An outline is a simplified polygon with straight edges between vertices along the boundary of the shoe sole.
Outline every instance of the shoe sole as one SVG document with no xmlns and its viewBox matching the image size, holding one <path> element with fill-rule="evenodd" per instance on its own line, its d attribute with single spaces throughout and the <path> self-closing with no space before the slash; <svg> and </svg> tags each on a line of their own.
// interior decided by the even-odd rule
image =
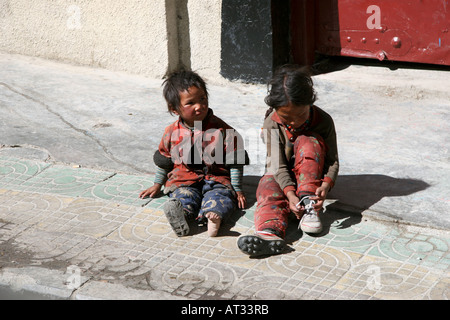
<svg viewBox="0 0 450 320">
<path fill-rule="evenodd" d="M 284 249 L 285 245 L 284 240 L 280 239 L 272 240 L 268 240 L 252 235 L 243 236 L 238 239 L 237 244 L 240 250 L 244 253 L 251 256 L 270 255 L 274 255 L 282 253 Z"/>
<path fill-rule="evenodd" d="M 300 228 L 303 232 L 312 234 L 316 234 L 321 232 L 322 230 L 322 226 L 318 227 L 314 227 L 302 224 L 300 224 Z"/>
<path fill-rule="evenodd" d="M 168 221 L 176 235 L 180 237 L 188 235 L 190 230 L 187 222 L 185 216 L 183 208 L 181 204 L 178 200 L 174 199 L 170 199 L 165 203 L 164 208 L 164 212 Z"/>
</svg>

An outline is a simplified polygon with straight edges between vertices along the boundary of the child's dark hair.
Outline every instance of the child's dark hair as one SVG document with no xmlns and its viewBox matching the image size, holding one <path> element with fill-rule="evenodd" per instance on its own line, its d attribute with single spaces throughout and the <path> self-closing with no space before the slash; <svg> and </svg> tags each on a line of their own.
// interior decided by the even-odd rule
<svg viewBox="0 0 450 320">
<path fill-rule="evenodd" d="M 296 105 L 311 105 L 315 102 L 317 97 L 313 86 L 313 82 L 307 67 L 301 67 L 297 65 L 284 65 L 276 69 L 272 78 L 268 84 L 268 94 L 265 98 L 265 103 L 270 107 L 266 114 L 266 117 L 275 109 L 279 107 L 288 105 L 289 101 Z"/>
<path fill-rule="evenodd" d="M 163 95 L 167 103 L 169 113 L 172 114 L 173 111 L 179 111 L 180 103 L 180 92 L 187 90 L 191 87 L 194 86 L 204 91 L 207 98 L 208 98 L 208 94 L 205 81 L 195 72 L 191 71 L 179 70 L 181 71 L 176 71 L 168 75 L 166 79 L 163 83 L 164 88 L 163 91 Z"/>
</svg>

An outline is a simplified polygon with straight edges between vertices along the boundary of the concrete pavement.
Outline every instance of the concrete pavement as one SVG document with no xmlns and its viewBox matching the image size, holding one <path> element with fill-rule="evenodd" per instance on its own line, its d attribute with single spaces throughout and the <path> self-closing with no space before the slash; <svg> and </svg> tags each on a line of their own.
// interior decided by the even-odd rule
<svg viewBox="0 0 450 320">
<path fill-rule="evenodd" d="M 393 71 L 382 67 L 351 66 L 342 70 L 313 77 L 319 97 L 317 104 L 332 115 L 336 123 L 341 164 L 340 177 L 328 200 L 323 218 L 325 228 L 320 236 L 313 237 L 299 232 L 293 220 L 287 236 L 289 247 L 283 255 L 253 260 L 240 253 L 236 245 L 237 236 L 253 232 L 254 193 L 257 182 L 263 172 L 265 148 L 258 137 L 264 111 L 265 86 L 234 83 L 209 83 L 210 103 L 216 114 L 243 133 L 253 163 L 246 169 L 245 184 L 250 207 L 234 215 L 217 238 L 208 238 L 204 230 L 196 230 L 187 238 L 177 238 L 172 232 L 161 209 L 166 197 L 142 200 L 137 198 L 139 191 L 151 185 L 154 169 L 152 156 L 165 126 L 174 120 L 167 112 L 161 94 L 161 80 L 68 65 L 23 56 L 0 54 L 0 286 L 67 299 L 437 299 L 448 299 L 450 294 L 450 157 L 448 152 L 450 111 L 449 72 L 443 71 L 400 69 Z"/>
</svg>

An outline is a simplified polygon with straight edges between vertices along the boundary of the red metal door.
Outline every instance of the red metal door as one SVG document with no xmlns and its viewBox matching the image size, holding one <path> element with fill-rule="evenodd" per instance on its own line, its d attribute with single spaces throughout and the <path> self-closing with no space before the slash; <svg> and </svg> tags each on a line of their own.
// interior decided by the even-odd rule
<svg viewBox="0 0 450 320">
<path fill-rule="evenodd" d="M 301 12 L 297 3 L 310 2 L 307 0 L 292 0 L 292 36 L 294 61 L 303 62 L 305 56 L 295 46 L 300 20 L 301 16 L 314 16 L 315 21 L 308 31 L 303 30 L 303 34 L 309 35 L 309 43 L 314 42 L 314 50 L 321 54 L 371 58 L 444 65 L 450 65 L 450 0 L 444 0 L 316 0 L 313 7 L 308 7 L 309 12 Z"/>
</svg>

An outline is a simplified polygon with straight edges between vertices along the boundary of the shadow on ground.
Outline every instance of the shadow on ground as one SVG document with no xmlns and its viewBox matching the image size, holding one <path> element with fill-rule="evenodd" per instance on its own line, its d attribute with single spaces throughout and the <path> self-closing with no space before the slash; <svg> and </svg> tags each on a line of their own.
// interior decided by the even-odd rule
<svg viewBox="0 0 450 320">
<path fill-rule="evenodd" d="M 338 221 L 340 221 L 336 227 L 340 229 L 348 228 L 361 222 L 362 218 L 362 213 L 385 197 L 391 197 L 406 196 L 424 190 L 430 185 L 421 180 L 406 178 L 394 178 L 389 176 L 378 174 L 363 174 L 361 175 L 347 175 L 339 176 L 336 185 L 328 195 L 328 199 L 332 200 L 337 199 L 331 204 L 327 205 L 325 214 L 321 215 L 323 226 L 323 231 L 316 236 L 320 237 L 328 233 L 331 225 Z M 292 217 L 287 232 L 286 239 L 289 244 L 302 238 L 302 231 L 297 229 L 299 221 Z"/>
<path fill-rule="evenodd" d="M 430 185 L 421 180 L 406 178 L 394 178 L 389 176 L 378 174 L 363 174 L 361 175 L 343 175 L 338 177 L 337 184 L 328 195 L 328 199 L 334 202 L 326 206 L 326 212 L 320 216 L 323 224 L 323 231 L 315 236 L 320 237 L 327 234 L 330 230 L 330 226 L 339 221 L 339 224 L 334 226 L 339 229 L 344 229 L 360 223 L 362 219 L 362 213 L 385 197 L 391 197 L 406 196 L 424 190 Z M 256 190 L 261 176 L 245 176 L 243 181 L 244 191 L 247 197 L 247 209 L 243 210 L 237 210 L 223 225 L 220 232 L 220 236 L 241 236 L 238 232 L 231 230 L 236 224 L 245 214 L 247 219 L 253 222 L 253 206 L 256 206 Z M 298 229 L 299 222 L 294 215 L 291 215 L 285 238 L 287 244 L 291 244 L 300 239 L 303 235 L 302 231 Z M 198 229 L 195 225 L 191 225 L 194 234 L 200 232 L 206 231 L 206 228 Z M 288 247 L 287 252 L 291 252 Z"/>
<path fill-rule="evenodd" d="M 246 196 L 247 204 L 246 209 L 242 210 L 236 210 L 234 214 L 226 221 L 221 228 L 220 235 L 225 236 L 239 236 L 240 234 L 231 230 L 241 218 L 246 214 L 249 220 L 253 221 L 253 210 L 251 210 L 253 206 L 256 206 L 256 190 L 261 176 L 254 176 L 250 175 L 243 177 L 243 190 Z"/>
<path fill-rule="evenodd" d="M 387 60 L 381 61 L 377 59 L 364 58 L 360 57 L 332 56 L 317 54 L 311 71 L 313 75 L 317 75 L 335 72 L 343 70 L 353 65 L 368 66 L 372 67 L 387 68 L 393 71 L 400 69 L 411 69 L 445 71 L 450 71 L 450 66 L 443 65 L 401 61 Z"/>
</svg>

